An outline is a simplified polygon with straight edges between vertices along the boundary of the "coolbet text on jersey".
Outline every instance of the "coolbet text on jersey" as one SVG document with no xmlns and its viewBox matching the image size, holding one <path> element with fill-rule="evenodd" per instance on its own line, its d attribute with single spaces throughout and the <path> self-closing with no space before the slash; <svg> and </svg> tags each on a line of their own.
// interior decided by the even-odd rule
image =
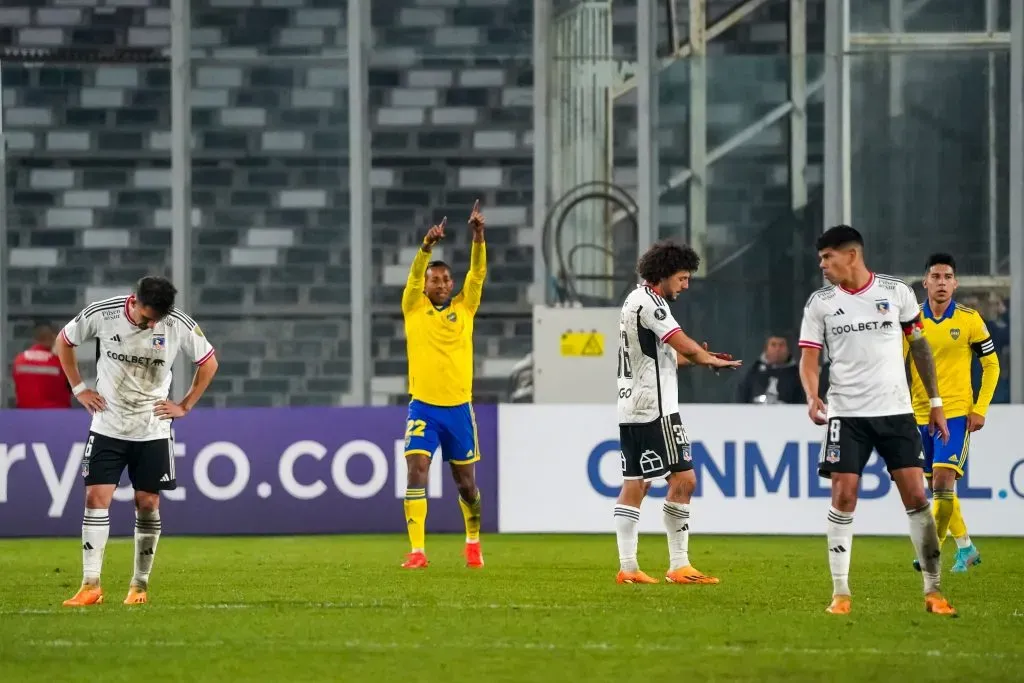
<svg viewBox="0 0 1024 683">
<path fill-rule="evenodd" d="M 939 390 L 947 419 L 964 416 L 973 411 L 984 416 L 991 401 L 998 381 L 998 359 L 994 343 L 979 312 L 951 301 L 940 319 L 934 316 L 927 302 L 921 306 L 924 329 L 934 356 Z M 919 425 L 927 424 L 930 410 L 929 398 L 913 363 L 909 363 L 914 414 Z M 972 353 L 979 357 L 984 373 L 976 404 L 975 402 L 971 375 Z M 903 352 L 908 353 L 909 348 L 905 343 Z"/>
<path fill-rule="evenodd" d="M 408 350 L 409 380 L 409 391 L 413 399 L 435 406 L 449 407 L 471 402 L 474 365 L 473 358 L 473 341 L 474 317 L 480 305 L 486 269 L 486 244 L 473 242 L 470 267 L 461 292 L 443 307 L 435 307 L 423 292 L 425 274 L 431 254 L 419 249 L 412 265 L 402 299 Z"/>
<path fill-rule="evenodd" d="M 908 326 L 918 324 L 920 309 L 913 290 L 904 282 L 887 276 L 872 274 L 870 281 L 858 291 L 849 291 L 833 284 L 813 293 L 806 304 L 799 339 L 799 346 L 828 350 L 831 363 L 827 405 L 828 417 L 872 417 L 909 414 L 912 408 L 902 353 L 903 338 Z"/>
<path fill-rule="evenodd" d="M 167 398 L 172 381 L 171 368 L 180 350 L 197 366 L 207 362 L 215 351 L 194 320 L 176 308 L 152 328 L 139 329 L 131 317 L 131 307 L 135 296 L 121 296 L 93 303 L 84 309 L 62 329 L 60 335 L 69 346 L 79 346 L 93 338 L 97 344 L 97 376 L 96 391 L 106 400 L 107 408 L 93 415 L 91 431 L 104 436 L 129 441 L 147 441 L 170 437 L 171 421 L 162 419 L 153 414 L 156 403 Z"/>
</svg>

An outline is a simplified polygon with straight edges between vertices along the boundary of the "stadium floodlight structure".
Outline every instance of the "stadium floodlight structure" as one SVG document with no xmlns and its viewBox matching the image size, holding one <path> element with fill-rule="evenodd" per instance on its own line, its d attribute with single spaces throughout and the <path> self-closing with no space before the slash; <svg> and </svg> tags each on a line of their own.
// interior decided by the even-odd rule
<svg viewBox="0 0 1024 683">
<path fill-rule="evenodd" d="M 369 0 L 350 0 L 347 4 L 347 48 L 304 55 L 274 55 L 274 63 L 317 63 L 333 68 L 347 68 L 349 125 L 348 189 L 350 194 L 349 231 L 351 304 L 337 309 L 338 314 L 349 313 L 351 322 L 351 389 L 344 402 L 356 405 L 370 405 L 371 337 L 370 282 L 372 268 L 370 254 L 371 227 L 368 74 L 371 28 Z M 221 65 L 252 65 L 268 59 L 248 50 L 213 50 L 209 57 L 192 51 L 190 0 L 171 0 L 172 34 L 172 272 L 182 306 L 187 308 L 191 300 L 191 266 L 189 252 L 192 241 L 191 172 L 192 162 L 190 105 L 192 89 L 191 75 L 193 67 L 205 63 Z M 177 400 L 186 393 L 192 373 L 185 368 L 183 363 L 174 369 L 175 376 L 184 380 L 175 384 L 174 395 Z M 290 314 L 286 307 L 273 313 Z M 324 314 L 325 307 L 319 306 L 318 315 Z"/>
<path fill-rule="evenodd" d="M 990 55 L 988 90 L 988 156 L 989 202 L 995 205 L 996 143 L 994 128 L 995 85 L 991 59 L 994 51 L 1009 51 L 1010 63 L 1009 108 L 1009 194 L 1010 376 L 1011 402 L 1024 403 L 1024 299 L 1024 2 L 1010 2 L 1010 32 L 995 31 L 996 2 L 986 0 L 986 32 L 907 33 L 903 31 L 904 21 L 911 10 L 919 11 L 929 0 L 922 0 L 904 5 L 903 0 L 890 0 L 890 31 L 874 33 L 851 32 L 850 27 L 850 0 L 826 2 L 824 228 L 841 223 L 851 224 L 851 175 L 850 56 L 859 53 L 889 53 L 894 75 L 890 83 L 890 112 L 902 108 L 902 56 L 910 53 L 964 51 L 984 51 Z M 1006 278 L 997 276 L 999 253 L 994 210 L 989 210 L 989 277 L 960 277 L 962 285 L 1005 284 Z"/>
</svg>

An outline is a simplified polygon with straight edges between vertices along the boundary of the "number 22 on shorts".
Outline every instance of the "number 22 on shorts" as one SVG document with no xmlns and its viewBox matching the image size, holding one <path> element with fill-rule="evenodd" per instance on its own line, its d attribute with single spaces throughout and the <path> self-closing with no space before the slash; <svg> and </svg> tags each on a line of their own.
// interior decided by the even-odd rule
<svg viewBox="0 0 1024 683">
<path fill-rule="evenodd" d="M 407 428 L 405 434 L 406 438 L 413 437 L 420 437 L 424 436 L 426 424 L 425 420 L 417 419 L 407 420 Z"/>
</svg>

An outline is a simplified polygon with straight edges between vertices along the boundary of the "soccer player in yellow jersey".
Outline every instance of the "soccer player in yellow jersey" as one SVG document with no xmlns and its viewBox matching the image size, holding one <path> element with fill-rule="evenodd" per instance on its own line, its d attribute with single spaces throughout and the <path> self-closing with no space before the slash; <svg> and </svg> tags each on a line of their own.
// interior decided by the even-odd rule
<svg viewBox="0 0 1024 683">
<path fill-rule="evenodd" d="M 485 221 L 476 201 L 469 220 L 472 231 L 472 246 L 469 271 L 459 295 L 451 296 L 454 284 L 450 266 L 442 261 L 431 260 L 431 250 L 445 235 L 446 219 L 429 230 L 412 264 L 402 299 L 402 309 L 405 322 L 411 400 L 408 411 L 405 435 L 405 453 L 408 470 L 407 490 L 404 505 L 411 550 L 401 567 L 415 569 L 428 567 L 425 551 L 426 490 L 430 463 L 436 449 L 440 445 L 443 460 L 449 462 L 459 494 L 459 504 L 465 520 L 466 535 L 465 558 L 468 567 L 482 567 L 484 563 L 480 547 L 481 501 L 475 478 L 475 464 L 480 458 L 476 425 L 472 407 L 474 317 L 480 305 L 486 270 Z"/>
<path fill-rule="evenodd" d="M 981 562 L 980 554 L 968 536 L 956 491 L 956 482 L 967 466 L 970 434 L 984 427 L 985 415 L 997 385 L 1000 369 L 995 346 L 983 319 L 977 311 L 957 304 L 953 298 L 958 285 L 955 261 L 950 254 L 936 253 L 929 257 L 923 282 L 928 297 L 921 308 L 925 332 L 933 351 L 940 394 L 947 419 L 950 439 L 946 443 L 928 434 L 929 398 L 913 365 L 909 368 L 914 412 L 921 431 L 925 457 L 924 471 L 933 492 L 933 512 L 940 544 L 950 532 L 955 538 L 958 548 L 952 572 L 964 572 Z M 983 368 L 982 384 L 975 402 L 971 375 L 972 353 L 978 356 Z M 919 561 L 914 560 L 914 568 L 920 571 Z"/>
</svg>

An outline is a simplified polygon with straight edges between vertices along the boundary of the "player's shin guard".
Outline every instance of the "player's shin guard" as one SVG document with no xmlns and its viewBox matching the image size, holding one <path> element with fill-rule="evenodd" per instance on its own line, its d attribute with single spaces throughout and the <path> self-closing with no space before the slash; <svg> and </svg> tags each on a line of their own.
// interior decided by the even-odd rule
<svg viewBox="0 0 1024 683">
<path fill-rule="evenodd" d="M 689 505 L 667 501 L 663 506 L 663 519 L 667 534 L 670 559 L 670 572 L 689 565 L 688 552 L 689 525 L 690 517 Z"/>
<path fill-rule="evenodd" d="M 481 495 L 478 489 L 473 502 L 467 502 L 460 494 L 459 503 L 464 519 L 466 532 L 466 543 L 478 543 L 480 539 L 481 517 Z"/>
<path fill-rule="evenodd" d="M 105 509 L 99 509 L 85 508 L 82 527 L 83 584 L 99 584 L 100 580 L 104 553 L 109 536 L 109 511 Z"/>
<path fill-rule="evenodd" d="M 162 526 L 159 510 L 137 510 L 134 537 L 135 550 L 134 567 L 134 574 L 131 584 L 144 590 L 147 589 Z"/>
<path fill-rule="evenodd" d="M 910 524 L 910 534 L 921 569 L 924 581 L 924 591 L 926 595 L 940 591 L 940 546 L 935 526 L 935 522 L 930 510 L 930 506 L 926 505 L 920 508 L 907 511 Z"/>
<path fill-rule="evenodd" d="M 955 493 L 951 490 L 943 490 L 937 489 L 933 491 L 933 517 L 935 521 L 937 535 L 941 548 L 941 543 L 945 540 L 955 508 L 954 501 Z"/>
<path fill-rule="evenodd" d="M 404 506 L 408 533 L 412 552 L 423 551 L 425 547 L 425 522 L 427 515 L 427 501 L 425 488 L 407 488 L 405 497 Z"/>
<path fill-rule="evenodd" d="M 618 504 L 614 508 L 615 527 L 620 563 L 620 570 L 626 572 L 635 572 L 639 570 L 637 558 L 638 534 L 638 528 L 640 508 Z"/>
<path fill-rule="evenodd" d="M 830 568 L 833 580 L 833 596 L 851 596 L 849 585 L 849 571 L 851 559 L 853 534 L 852 529 L 853 513 L 842 512 L 831 506 L 828 513 L 827 536 Z"/>
</svg>

